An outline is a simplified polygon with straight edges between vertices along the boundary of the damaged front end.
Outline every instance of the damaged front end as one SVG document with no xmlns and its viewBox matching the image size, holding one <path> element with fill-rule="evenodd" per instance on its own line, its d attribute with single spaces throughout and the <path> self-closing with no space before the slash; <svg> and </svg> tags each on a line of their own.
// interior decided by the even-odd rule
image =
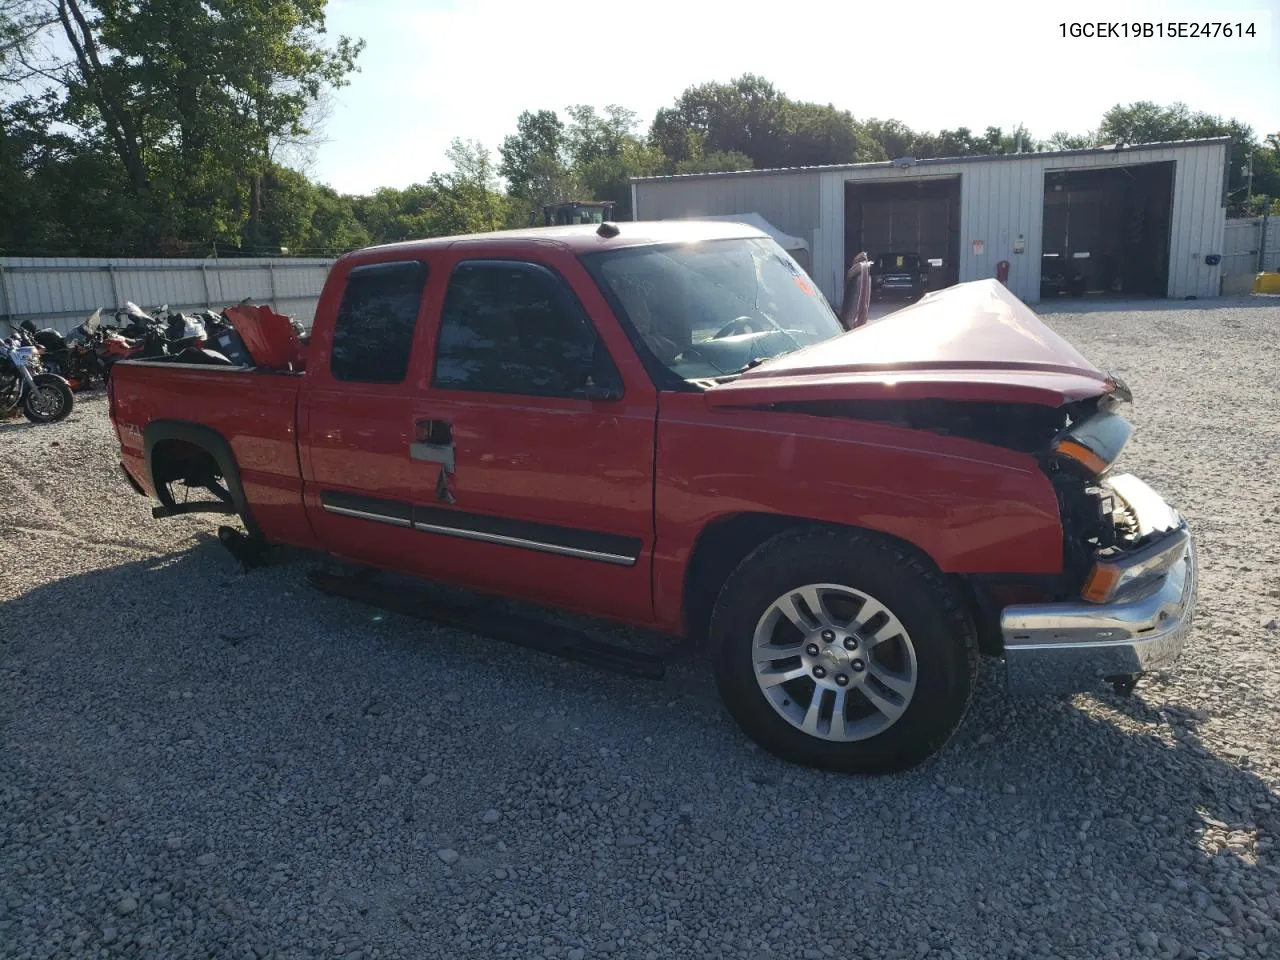
<svg viewBox="0 0 1280 960">
<path fill-rule="evenodd" d="M 1121 412 L 1132 398 L 1125 384 L 1110 377 L 1103 393 L 1054 407 L 1034 404 L 921 399 L 808 401 L 775 404 L 773 409 L 862 420 L 981 442 L 1034 456 L 1056 493 L 1063 531 L 1061 572 L 1055 575 L 972 575 L 961 579 L 971 601 L 984 652 L 1004 659 L 1011 690 L 1025 694 L 1068 693 L 1087 690 L 1103 680 L 1126 692 L 1141 674 L 1174 661 L 1190 629 L 1195 600 L 1196 565 L 1193 538 L 1183 518 L 1138 477 L 1112 472 L 1134 429 Z"/>
<path fill-rule="evenodd" d="M 708 386 L 703 396 L 711 409 L 755 408 L 863 420 L 969 440 L 1022 453 L 1035 461 L 1054 489 L 1062 529 L 1061 558 L 1057 573 L 958 574 L 955 580 L 969 592 L 984 653 L 1004 657 L 1013 689 L 1028 692 L 1069 692 L 1087 689 L 1102 679 L 1125 685 L 1136 675 L 1174 660 L 1189 629 L 1195 601 L 1195 547 L 1185 522 L 1145 482 L 1112 470 L 1133 431 L 1120 411 L 1133 399 L 1124 383 L 1100 370 L 995 280 L 959 284 L 857 330 L 758 365 L 729 381 Z"/>
<path fill-rule="evenodd" d="M 1029 694 L 1069 693 L 1087 690 L 1102 680 L 1112 683 L 1118 692 L 1129 692 L 1140 675 L 1171 664 L 1179 655 L 1192 624 L 1196 597 L 1197 566 L 1194 539 L 1184 519 L 1144 482 L 1132 474 L 1112 474 L 1112 469 L 1133 431 L 1117 409 L 1131 398 L 1121 383 L 1113 392 L 1068 412 L 1069 420 L 1040 458 L 1057 494 L 1062 515 L 1064 552 L 1063 581 L 1068 593 L 1047 602 L 1009 604 L 1000 612 L 1000 629 L 1009 685 L 1014 692 Z"/>
</svg>

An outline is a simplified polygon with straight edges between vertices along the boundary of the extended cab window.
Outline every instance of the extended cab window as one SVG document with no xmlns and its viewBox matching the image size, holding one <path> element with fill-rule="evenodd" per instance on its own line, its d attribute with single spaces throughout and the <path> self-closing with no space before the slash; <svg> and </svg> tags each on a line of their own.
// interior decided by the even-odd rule
<svg viewBox="0 0 1280 960">
<path fill-rule="evenodd" d="M 590 396 L 593 390 L 620 391 L 621 380 L 582 305 L 560 277 L 539 265 L 512 261 L 471 261 L 458 264 L 451 277 L 443 306 L 434 378 L 436 387 L 507 394 L 574 397 Z"/>
<path fill-rule="evenodd" d="M 406 375 L 416 322 L 427 272 L 425 264 L 416 261 L 379 264 L 357 267 L 349 273 L 343 299 L 335 323 L 330 368 L 333 376 L 339 380 L 372 383 L 401 383 Z"/>
</svg>

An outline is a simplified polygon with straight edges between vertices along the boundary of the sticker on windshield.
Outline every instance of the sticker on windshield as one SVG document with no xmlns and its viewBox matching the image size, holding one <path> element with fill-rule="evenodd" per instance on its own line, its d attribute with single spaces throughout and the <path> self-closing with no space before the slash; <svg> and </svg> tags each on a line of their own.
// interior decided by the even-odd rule
<svg viewBox="0 0 1280 960">
<path fill-rule="evenodd" d="M 807 295 L 811 297 L 814 295 L 814 289 L 811 283 L 804 276 L 796 274 L 792 278 L 794 283 Z"/>
<path fill-rule="evenodd" d="M 896 259 L 896 266 L 901 268 L 904 264 L 904 256 L 899 255 Z"/>
</svg>

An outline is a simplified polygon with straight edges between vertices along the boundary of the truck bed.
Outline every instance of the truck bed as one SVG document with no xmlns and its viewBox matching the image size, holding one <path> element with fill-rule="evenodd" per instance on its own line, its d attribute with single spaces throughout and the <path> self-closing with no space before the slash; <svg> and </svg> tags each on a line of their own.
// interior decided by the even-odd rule
<svg viewBox="0 0 1280 960">
<path fill-rule="evenodd" d="M 112 417 L 121 446 L 123 468 L 150 496 L 156 495 L 150 458 L 158 443 L 177 443 L 170 435 L 185 428 L 216 431 L 231 450 L 246 500 L 253 504 L 253 519 L 269 539 L 297 543 L 311 540 L 302 501 L 302 479 L 297 448 L 297 412 L 302 373 L 268 371 L 255 368 L 135 360 L 118 363 L 111 372 L 109 393 Z M 157 424 L 165 425 L 167 439 L 156 441 Z"/>
</svg>

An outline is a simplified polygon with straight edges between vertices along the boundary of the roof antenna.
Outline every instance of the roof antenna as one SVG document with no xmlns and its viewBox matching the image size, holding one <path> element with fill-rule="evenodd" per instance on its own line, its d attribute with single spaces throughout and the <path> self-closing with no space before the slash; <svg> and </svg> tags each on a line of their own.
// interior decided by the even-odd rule
<svg viewBox="0 0 1280 960">
<path fill-rule="evenodd" d="M 606 238 L 616 237 L 621 232 L 616 224 L 609 222 L 602 222 L 596 231 L 599 236 Z"/>
</svg>

